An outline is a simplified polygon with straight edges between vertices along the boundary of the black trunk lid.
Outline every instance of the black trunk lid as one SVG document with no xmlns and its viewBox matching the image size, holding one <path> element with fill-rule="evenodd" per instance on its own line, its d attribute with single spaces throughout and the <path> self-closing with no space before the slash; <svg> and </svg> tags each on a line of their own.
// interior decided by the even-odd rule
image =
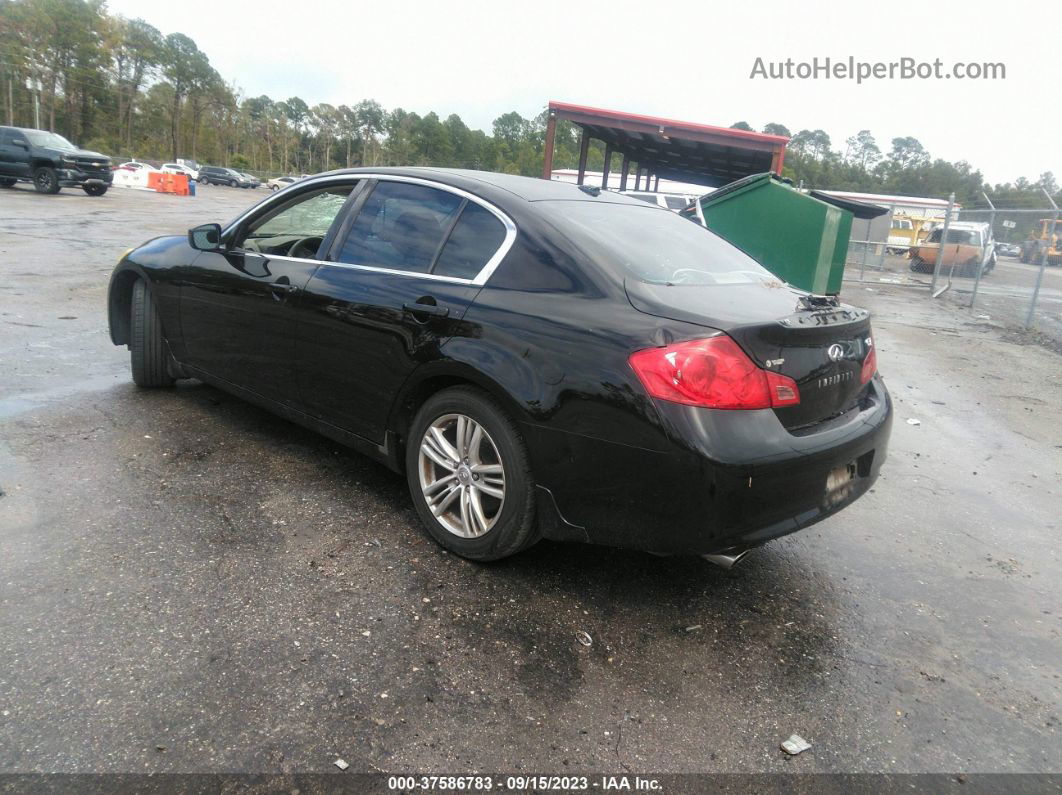
<svg viewBox="0 0 1062 795">
<path fill-rule="evenodd" d="M 836 298 L 811 296 L 776 282 L 700 286 L 664 285 L 628 280 L 626 286 L 629 300 L 638 311 L 719 330 L 731 336 L 760 367 L 792 378 L 799 386 L 800 404 L 774 410 L 786 429 L 797 431 L 827 421 L 857 406 L 865 387 L 861 380 L 862 365 L 871 348 L 869 311 L 842 304 Z"/>
</svg>

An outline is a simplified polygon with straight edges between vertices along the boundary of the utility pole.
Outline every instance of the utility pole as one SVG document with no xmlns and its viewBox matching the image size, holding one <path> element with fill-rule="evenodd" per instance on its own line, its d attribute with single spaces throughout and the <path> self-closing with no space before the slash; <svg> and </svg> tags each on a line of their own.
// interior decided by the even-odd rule
<svg viewBox="0 0 1062 795">
<path fill-rule="evenodd" d="M 26 88 L 32 92 L 34 97 L 34 125 L 36 129 L 40 129 L 40 93 L 43 87 L 39 78 L 28 78 L 26 80 Z"/>
<path fill-rule="evenodd" d="M 1044 272 L 1048 261 L 1048 253 L 1054 244 L 1056 228 L 1059 216 L 1059 208 L 1049 193 L 1041 188 L 1054 210 L 1053 216 L 1048 235 L 1043 247 L 1040 265 L 1034 290 L 1030 303 L 1025 324 L 1026 329 L 1031 328 L 1035 318 L 1035 310 L 1043 279 Z"/>
<path fill-rule="evenodd" d="M 934 298 L 940 296 L 936 291 L 936 287 L 940 270 L 942 264 L 945 244 L 948 236 L 954 204 L 955 196 L 954 192 L 949 194 L 948 205 L 943 228 L 941 234 L 936 261 L 934 268 L 931 286 L 931 293 Z"/>
<path fill-rule="evenodd" d="M 983 261 L 978 268 L 969 307 L 973 309 L 983 271 Z M 990 218 L 990 229 L 994 235 L 994 223 L 996 215 L 996 208 L 986 192 L 982 192 L 982 195 L 988 204 L 991 211 Z"/>
</svg>

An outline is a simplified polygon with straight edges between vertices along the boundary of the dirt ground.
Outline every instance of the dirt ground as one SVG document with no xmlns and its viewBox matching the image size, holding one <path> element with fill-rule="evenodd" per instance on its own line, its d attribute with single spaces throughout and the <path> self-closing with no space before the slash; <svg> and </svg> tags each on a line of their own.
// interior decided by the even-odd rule
<svg viewBox="0 0 1062 795">
<path fill-rule="evenodd" d="M 880 364 L 898 410 L 888 460 L 874 491 L 835 517 L 757 551 L 729 572 L 696 558 L 666 558 L 587 546 L 544 543 L 501 564 L 476 565 L 444 553 L 421 532 L 401 478 L 322 438 L 194 381 L 171 390 L 139 391 L 130 384 L 126 351 L 109 345 L 104 297 L 108 274 L 123 250 L 152 236 L 235 215 L 263 193 L 216 187 L 182 198 L 115 189 L 99 199 L 69 190 L 50 198 L 22 188 L 0 192 L 0 725 L 0 772 L 327 772 L 339 756 L 355 771 L 720 772 L 1062 772 L 1062 574 L 1058 541 L 1062 519 L 1062 365 L 1058 354 L 1016 338 L 1000 323 L 894 283 L 845 284 L 845 300 L 873 309 Z M 794 731 L 812 742 L 811 751 L 788 758 L 778 746 Z"/>
</svg>

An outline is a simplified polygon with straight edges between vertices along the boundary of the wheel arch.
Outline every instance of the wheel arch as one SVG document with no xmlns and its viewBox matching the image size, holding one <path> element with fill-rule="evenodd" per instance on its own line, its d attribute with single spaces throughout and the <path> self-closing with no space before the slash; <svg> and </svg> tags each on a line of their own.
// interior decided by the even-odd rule
<svg viewBox="0 0 1062 795">
<path fill-rule="evenodd" d="M 134 284 L 139 280 L 143 280 L 151 292 L 151 281 L 142 269 L 125 261 L 112 275 L 108 291 L 108 322 L 111 341 L 116 345 L 128 345 L 130 341 L 130 319 Z"/>
<path fill-rule="evenodd" d="M 448 361 L 425 364 L 417 369 L 407 380 L 393 403 L 388 422 L 388 432 L 394 440 L 394 450 L 399 467 L 404 465 L 406 438 L 416 413 L 429 398 L 443 390 L 454 387 L 469 386 L 481 390 L 494 400 L 516 423 L 526 419 L 527 414 L 516 399 L 498 382 L 476 369 L 460 362 Z"/>
</svg>

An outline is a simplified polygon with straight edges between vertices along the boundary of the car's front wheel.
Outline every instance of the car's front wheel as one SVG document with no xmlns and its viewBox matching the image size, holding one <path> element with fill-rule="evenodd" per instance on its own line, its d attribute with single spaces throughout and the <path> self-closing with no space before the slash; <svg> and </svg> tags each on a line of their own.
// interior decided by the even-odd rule
<svg viewBox="0 0 1062 795">
<path fill-rule="evenodd" d="M 90 196 L 102 196 L 107 192 L 108 186 L 104 184 L 87 184 L 82 186 L 85 193 Z"/>
<path fill-rule="evenodd" d="M 0 187 L 5 188 L 10 188 L 15 186 L 18 180 L 14 178 L 0 178 Z"/>
<path fill-rule="evenodd" d="M 59 192 L 60 188 L 57 174 L 54 168 L 43 166 L 38 168 L 34 171 L 33 180 L 36 190 L 41 193 L 48 194 L 55 194 Z"/>
<path fill-rule="evenodd" d="M 173 385 L 175 380 L 169 373 L 169 352 L 155 305 L 144 281 L 138 279 L 133 287 L 130 322 L 130 356 L 132 376 L 135 384 L 141 387 L 164 387 Z"/>
<path fill-rule="evenodd" d="M 457 387 L 435 394 L 421 407 L 413 421 L 406 447 L 406 475 L 416 510 L 432 537 L 450 551 L 473 560 L 488 561 L 515 554 L 539 539 L 534 513 L 534 485 L 525 444 L 515 423 L 492 398 L 475 388 Z"/>
</svg>

